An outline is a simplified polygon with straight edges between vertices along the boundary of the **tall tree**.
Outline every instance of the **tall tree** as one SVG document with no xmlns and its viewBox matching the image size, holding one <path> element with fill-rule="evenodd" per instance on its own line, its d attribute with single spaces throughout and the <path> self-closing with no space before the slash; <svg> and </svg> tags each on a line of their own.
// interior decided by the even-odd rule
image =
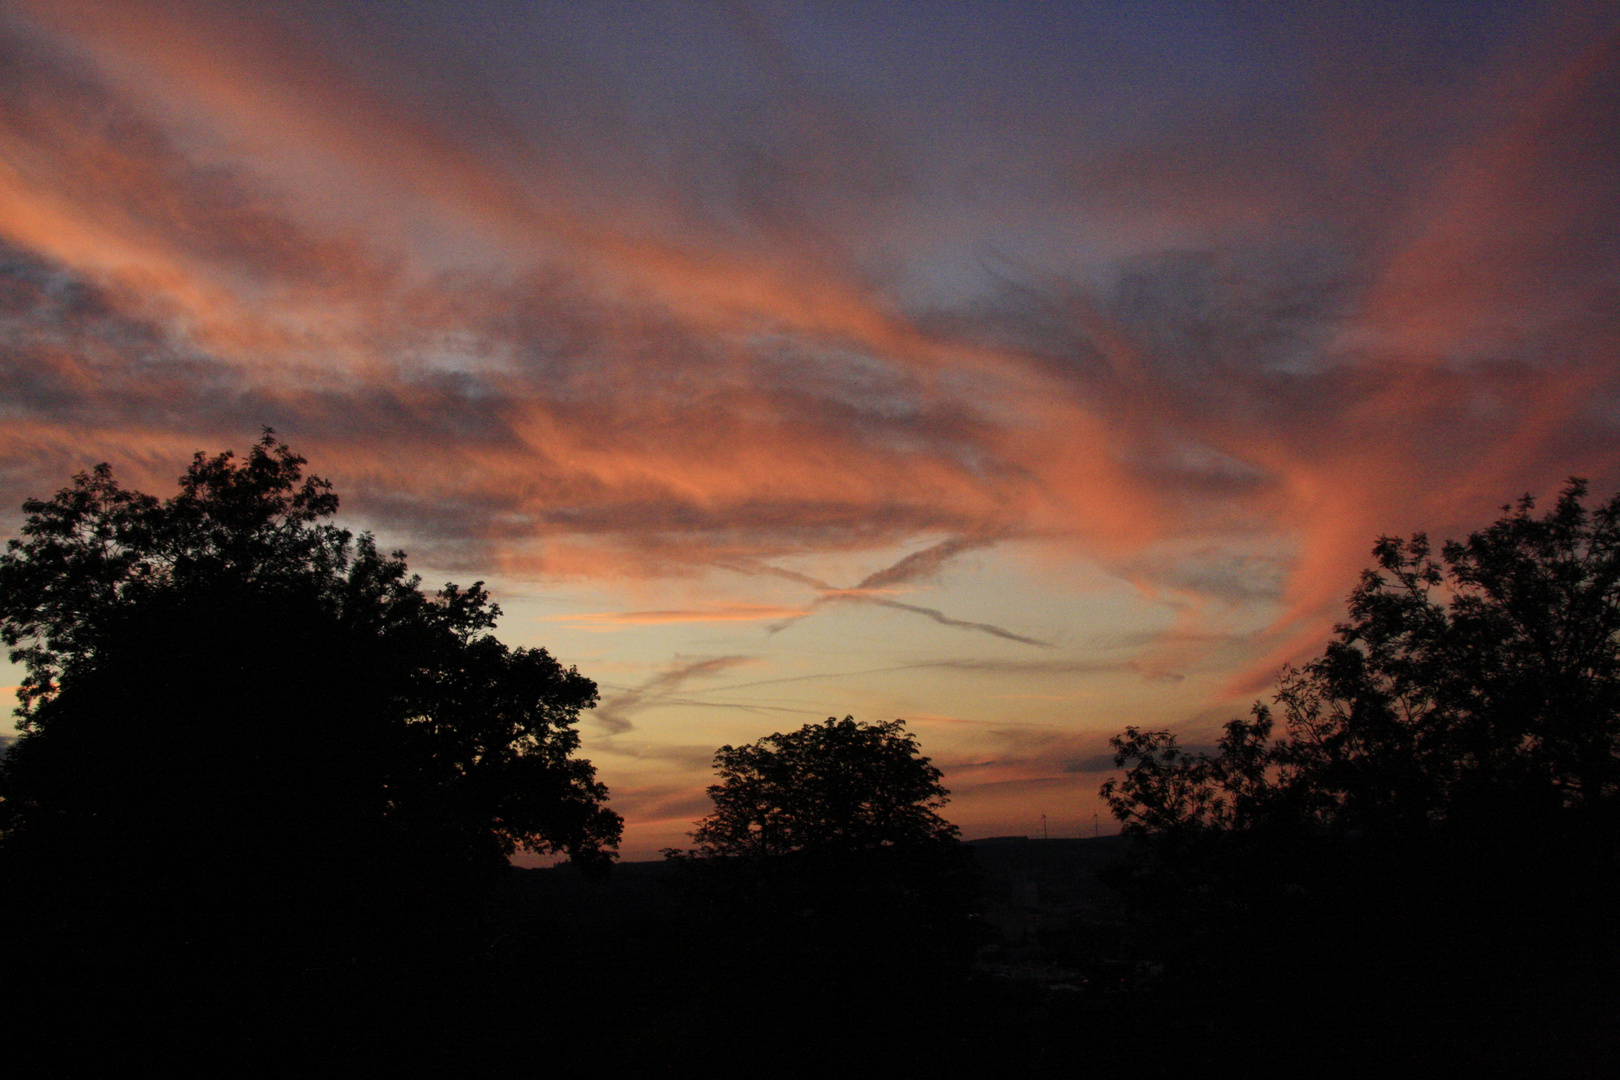
<svg viewBox="0 0 1620 1080">
<path fill-rule="evenodd" d="M 1188 753 L 1169 732 L 1130 729 L 1113 740 L 1122 774 L 1101 791 L 1127 832 L 1141 840 L 1136 862 L 1119 877 L 1133 903 L 1138 949 L 1167 961 L 1212 1002 L 1268 1000 L 1302 1030 L 1324 1032 L 1331 1014 L 1332 1036 L 1478 1044 L 1469 1052 L 1492 1064 L 1582 1045 L 1592 1030 L 1582 1018 L 1614 1007 L 1616 939 L 1612 910 L 1620 894 L 1620 496 L 1588 509 L 1585 483 L 1573 479 L 1544 515 L 1527 495 L 1489 527 L 1434 551 L 1425 535 L 1378 539 L 1371 568 L 1350 595 L 1348 617 L 1320 657 L 1281 676 L 1274 701 L 1227 725 L 1214 753 Z"/>
<path fill-rule="evenodd" d="M 224 972 L 251 969 L 282 991 L 278 1002 L 309 994 L 315 974 L 398 962 L 465 917 L 516 849 L 559 853 L 593 866 L 610 860 L 622 826 L 589 762 L 578 757 L 578 716 L 596 702 L 596 685 L 540 649 L 510 648 L 490 634 L 500 610 L 480 584 L 425 594 L 403 559 L 329 522 L 338 504 L 327 481 L 303 476 L 304 461 L 268 432 L 246 457 L 197 455 L 169 500 L 123 489 L 103 464 L 49 499 L 26 502 L 23 532 L 0 557 L 0 634 L 25 669 L 18 712 L 20 736 L 0 766 L 0 903 L 32 925 L 35 955 L 15 960 L 35 976 L 106 983 L 110 969 L 198 980 L 200 1000 L 214 997 Z"/>
<path fill-rule="evenodd" d="M 1620 497 L 1588 510 L 1585 482 L 1572 479 L 1550 512 L 1538 518 L 1528 495 L 1484 531 L 1444 545 L 1437 560 L 1426 536 L 1380 538 L 1373 550 L 1377 566 L 1365 572 L 1349 599 L 1349 614 L 1320 658 L 1282 674 L 1274 702 L 1283 722 L 1279 731 L 1273 708 L 1257 703 L 1250 719 L 1228 723 L 1215 755 L 1186 754 L 1170 733 L 1129 730 L 1113 741 L 1125 777 L 1105 783 L 1102 793 L 1127 831 L 1164 834 L 1290 826 L 1341 832 L 1409 834 L 1533 820 L 1541 826 L 1553 815 L 1611 815 L 1620 796 Z"/>
</svg>

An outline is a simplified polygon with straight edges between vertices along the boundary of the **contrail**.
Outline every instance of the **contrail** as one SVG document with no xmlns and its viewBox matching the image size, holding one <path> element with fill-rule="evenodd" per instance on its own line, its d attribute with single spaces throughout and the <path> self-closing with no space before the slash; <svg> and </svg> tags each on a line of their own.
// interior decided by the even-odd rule
<svg viewBox="0 0 1620 1080">
<path fill-rule="evenodd" d="M 820 594 L 804 613 L 769 624 L 766 633 L 774 634 L 808 616 L 816 608 L 833 601 L 865 603 L 916 613 L 942 625 L 981 632 L 1007 640 L 1043 648 L 1053 647 L 1052 643 L 1022 635 L 993 624 L 957 619 L 935 609 L 905 603 L 872 594 L 875 590 L 915 580 L 936 571 L 948 560 L 961 552 L 987 547 L 996 542 L 992 537 L 951 537 L 920 551 L 908 554 L 891 565 L 869 575 L 853 588 L 840 589 L 814 576 L 760 562 L 730 562 L 723 565 L 740 572 L 776 576 L 816 589 Z"/>
</svg>

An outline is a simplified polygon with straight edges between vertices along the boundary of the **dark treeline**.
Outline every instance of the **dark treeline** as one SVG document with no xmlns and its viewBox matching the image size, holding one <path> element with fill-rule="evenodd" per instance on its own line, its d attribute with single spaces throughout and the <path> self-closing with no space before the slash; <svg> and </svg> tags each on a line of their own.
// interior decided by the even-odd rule
<svg viewBox="0 0 1620 1080">
<path fill-rule="evenodd" d="M 1128 730 L 1113 741 L 1124 774 L 1102 790 L 1136 849 L 1112 879 L 1126 898 L 1130 948 L 1156 956 L 1164 971 L 1161 990 L 1207 1012 L 1209 1026 L 1241 1042 L 1252 1024 L 1279 1025 L 1312 1060 L 1439 1072 L 1465 1064 L 1474 1073 L 1594 1075 L 1612 1068 L 1620 981 L 1620 672 L 1620 497 L 1590 510 L 1584 483 L 1572 480 L 1550 512 L 1538 517 L 1528 496 L 1488 528 L 1434 552 L 1426 536 L 1381 539 L 1331 643 L 1317 660 L 1282 674 L 1272 703 L 1228 724 L 1214 754 L 1187 754 L 1170 733 Z"/>
<path fill-rule="evenodd" d="M 1333 640 L 1318 661 L 1283 675 L 1272 703 L 1229 725 L 1214 754 L 1185 753 L 1171 733 L 1128 730 L 1114 741 L 1122 774 L 1103 789 L 1126 834 L 1089 840 L 960 842 L 940 775 L 902 723 L 831 719 L 716 752 L 712 813 L 661 863 L 611 865 L 621 826 L 578 743 L 577 722 L 597 688 L 541 650 L 509 649 L 491 634 L 499 611 L 479 585 L 424 593 L 402 559 L 328 523 L 337 499 L 269 432 L 245 459 L 198 456 L 169 501 L 121 489 L 104 466 L 26 510 L 25 530 L 0 559 L 0 632 L 25 668 L 18 740 L 0 765 L 0 963 L 9 1075 L 134 1070 L 147 1063 L 228 1072 L 670 1075 L 1184 1075 L 1188 1069 L 1312 1074 L 1606 1075 L 1617 1047 L 1620 766 L 1620 501 L 1589 510 L 1577 483 L 1542 517 L 1526 499 L 1490 528 L 1433 555 L 1425 538 L 1382 540 Z M 569 856 L 552 870 L 513 869 L 518 849 Z"/>
</svg>

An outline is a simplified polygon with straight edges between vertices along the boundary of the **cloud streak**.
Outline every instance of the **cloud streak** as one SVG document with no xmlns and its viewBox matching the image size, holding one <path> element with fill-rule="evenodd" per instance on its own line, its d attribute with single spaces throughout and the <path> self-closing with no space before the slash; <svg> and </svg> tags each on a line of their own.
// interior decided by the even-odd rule
<svg viewBox="0 0 1620 1080">
<path fill-rule="evenodd" d="M 765 605 L 737 604 L 728 606 L 700 609 L 591 613 L 552 617 L 554 621 L 572 622 L 589 629 L 604 630 L 653 625 L 703 623 L 753 622 L 798 617 L 806 613 L 805 609 Z"/>
<path fill-rule="evenodd" d="M 938 610 L 897 600 L 883 594 L 903 585 L 933 576 L 956 554 L 991 547 L 995 541 L 985 538 L 951 537 L 904 556 L 890 565 L 865 576 L 852 588 L 838 588 L 819 578 L 801 572 L 756 562 L 728 562 L 727 567 L 744 573 L 774 576 L 810 587 L 820 593 L 808 607 L 784 613 L 768 629 L 774 634 L 807 617 L 817 609 L 828 604 L 865 604 L 916 614 L 943 626 L 976 631 L 1021 644 L 1050 648 L 1051 643 L 1016 633 L 994 624 L 954 618 Z"/>
<path fill-rule="evenodd" d="M 744 656 L 723 656 L 678 661 L 670 667 L 635 686 L 612 694 L 604 699 L 591 718 L 598 725 L 615 735 L 629 731 L 635 726 L 626 714 L 663 703 L 687 682 L 709 677 L 725 670 L 749 663 L 752 658 Z"/>
</svg>

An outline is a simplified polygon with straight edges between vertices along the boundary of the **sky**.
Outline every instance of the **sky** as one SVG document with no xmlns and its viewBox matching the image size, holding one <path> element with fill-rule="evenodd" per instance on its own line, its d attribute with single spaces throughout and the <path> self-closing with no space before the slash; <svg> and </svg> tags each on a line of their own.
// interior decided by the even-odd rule
<svg viewBox="0 0 1620 1080">
<path fill-rule="evenodd" d="M 501 602 L 506 643 L 540 647 L 599 682 L 602 702 L 581 723 L 584 748 L 626 820 L 624 858 L 653 858 L 706 812 L 713 751 L 833 716 L 903 721 L 944 774 L 965 837 L 1113 832 L 1095 792 L 1112 767 L 1107 739 L 1129 725 L 1171 729 L 1198 746 L 1324 646 L 1378 535 L 1466 536 L 1526 492 L 1549 500 L 1574 475 L 1606 499 L 1620 481 L 1620 6 L 1588 2 L 1140 3 L 545 3 L 532 0 L 168 0 L 0 0 L 0 534 L 16 534 L 22 502 L 105 460 L 124 484 L 167 496 L 195 451 L 247 450 L 267 424 L 337 488 L 342 523 L 404 549 L 427 582 L 485 580 Z"/>
</svg>

